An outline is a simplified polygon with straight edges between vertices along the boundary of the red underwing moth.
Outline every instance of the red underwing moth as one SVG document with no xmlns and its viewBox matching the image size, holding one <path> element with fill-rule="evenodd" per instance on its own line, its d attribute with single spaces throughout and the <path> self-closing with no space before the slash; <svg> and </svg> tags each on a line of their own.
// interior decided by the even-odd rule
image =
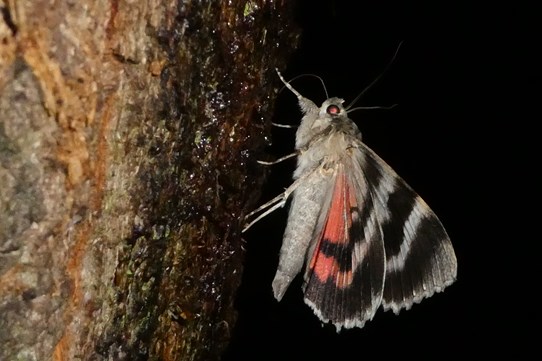
<svg viewBox="0 0 542 361">
<path fill-rule="evenodd" d="M 248 215 L 247 219 L 261 212 L 259 216 L 246 225 L 245 230 L 262 218 L 285 204 L 288 199 L 292 198 L 277 271 L 272 286 L 275 298 L 280 301 L 295 276 L 304 268 L 303 298 L 323 323 L 331 322 L 339 332 L 343 328 L 363 327 L 366 321 L 372 319 L 380 305 L 396 314 L 452 284 L 457 275 L 457 261 L 451 242 L 442 224 L 430 208 L 392 168 L 362 142 L 360 130 L 348 116 L 348 108 L 343 107 L 344 99 L 330 97 L 319 107 L 294 89 L 277 70 L 278 75 L 286 87 L 295 94 L 304 115 L 296 134 L 296 153 L 279 159 L 280 161 L 297 155 L 297 167 L 293 175 L 294 181 L 284 192 Z"/>
</svg>

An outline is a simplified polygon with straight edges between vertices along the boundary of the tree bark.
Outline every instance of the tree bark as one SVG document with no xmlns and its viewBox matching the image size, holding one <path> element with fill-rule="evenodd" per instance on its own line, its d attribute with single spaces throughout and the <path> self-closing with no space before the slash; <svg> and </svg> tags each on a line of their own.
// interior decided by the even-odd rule
<svg viewBox="0 0 542 361">
<path fill-rule="evenodd" d="M 233 302 L 242 271 L 243 251 L 240 231 L 244 212 L 253 204 L 263 175 L 255 160 L 264 143 L 278 83 L 274 68 L 282 67 L 297 42 L 298 30 L 292 26 L 288 1 L 132 1 L 126 0 L 32 1 L 0 0 L 0 265 L 0 360 L 217 360 L 228 341 L 236 317 Z"/>
</svg>

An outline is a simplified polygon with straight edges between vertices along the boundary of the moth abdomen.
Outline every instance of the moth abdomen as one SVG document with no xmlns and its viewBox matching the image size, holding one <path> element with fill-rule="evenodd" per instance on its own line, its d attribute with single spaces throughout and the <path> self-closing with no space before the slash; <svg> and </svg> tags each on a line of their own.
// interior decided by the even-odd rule
<svg viewBox="0 0 542 361">
<path fill-rule="evenodd" d="M 289 212 L 287 225 L 284 234 L 283 241 L 280 252 L 278 269 L 273 282 L 273 289 L 276 298 L 280 300 L 292 280 L 302 270 L 305 259 L 307 250 L 311 241 L 316 224 L 321 211 L 321 205 L 326 195 L 326 185 L 333 174 L 327 175 L 321 174 L 318 170 L 314 170 L 311 177 L 307 177 L 307 179 L 294 190 Z"/>
</svg>

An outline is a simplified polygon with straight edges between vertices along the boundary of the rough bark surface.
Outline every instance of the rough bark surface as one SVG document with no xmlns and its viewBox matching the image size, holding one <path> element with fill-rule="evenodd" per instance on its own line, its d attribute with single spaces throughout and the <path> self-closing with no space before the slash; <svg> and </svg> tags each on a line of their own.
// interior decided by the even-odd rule
<svg viewBox="0 0 542 361">
<path fill-rule="evenodd" d="M 278 83 L 273 68 L 283 67 L 297 40 L 297 30 L 290 25 L 291 2 L 283 1 L 131 1 L 127 0 L 31 1 L 2 0 L 0 4 L 0 360 L 217 360 L 228 340 L 235 318 L 233 302 L 242 271 L 241 218 L 261 180 L 254 149 L 261 149 Z"/>
</svg>

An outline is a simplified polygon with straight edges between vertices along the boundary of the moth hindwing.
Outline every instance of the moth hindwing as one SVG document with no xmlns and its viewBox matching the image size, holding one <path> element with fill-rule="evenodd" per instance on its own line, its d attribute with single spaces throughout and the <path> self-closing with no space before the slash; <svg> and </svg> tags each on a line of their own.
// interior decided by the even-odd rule
<svg viewBox="0 0 542 361">
<path fill-rule="evenodd" d="M 303 117 L 296 134 L 297 167 L 293 176 L 295 182 L 282 193 L 247 216 L 262 213 L 246 226 L 245 230 L 261 218 L 285 204 L 288 198 L 292 198 L 277 269 L 272 285 L 275 298 L 280 301 L 294 278 L 304 268 L 303 299 L 322 321 L 332 323 L 338 331 L 342 328 L 363 327 L 366 321 L 372 319 L 380 305 L 397 313 L 442 290 L 456 280 L 457 262 L 451 242 L 441 222 L 427 205 L 387 163 L 362 142 L 360 131 L 348 115 L 341 98 L 329 98 L 319 107 L 294 89 L 277 70 L 278 75 L 286 87 L 296 95 Z"/>
</svg>

